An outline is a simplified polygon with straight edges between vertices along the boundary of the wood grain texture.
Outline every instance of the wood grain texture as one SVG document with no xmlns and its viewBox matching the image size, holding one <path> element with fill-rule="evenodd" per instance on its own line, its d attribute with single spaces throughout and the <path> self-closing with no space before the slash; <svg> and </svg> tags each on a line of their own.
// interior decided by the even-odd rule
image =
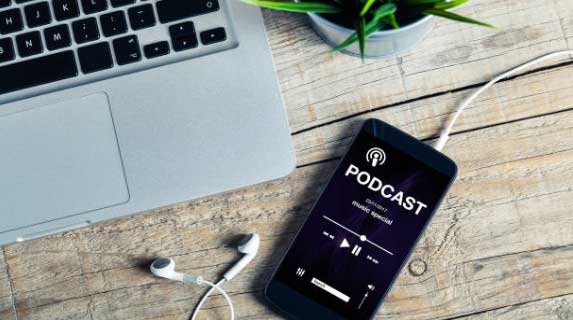
<svg viewBox="0 0 573 320">
<path fill-rule="evenodd" d="M 479 314 L 461 318 L 465 320 L 490 319 L 507 320 L 556 320 L 573 319 L 573 295 L 566 295 L 558 298 L 531 302 L 519 305 L 511 306 L 490 311 Z"/>
<path fill-rule="evenodd" d="M 0 248 L 0 319 L 12 320 L 16 320 L 16 315 L 14 307 L 14 299 L 12 293 L 8 271 L 8 266 L 7 266 L 2 248 Z"/>
<path fill-rule="evenodd" d="M 486 0 L 475 0 L 469 5 L 459 9 L 460 13 L 493 23 L 498 27 L 498 31 L 435 18 L 434 28 L 430 36 L 412 52 L 401 57 L 377 60 L 368 60 L 364 65 L 351 57 L 331 52 L 311 30 L 305 16 L 265 11 L 267 26 L 292 129 L 294 132 L 375 108 L 452 90 L 483 82 L 507 69 L 541 54 L 568 48 L 569 30 L 564 28 L 567 19 L 566 12 L 572 10 L 573 2 L 565 0 L 553 1 L 538 0 L 530 1 L 508 0 L 504 1 Z M 559 14 L 564 14 L 563 18 L 559 20 Z"/>
<path fill-rule="evenodd" d="M 0 297 L 3 297 L 10 296 L 12 292 L 11 290 L 9 274 L 8 273 L 8 269 L 2 248 L 0 248 Z"/>
<path fill-rule="evenodd" d="M 420 139 L 426 140 L 436 136 L 461 101 L 477 89 L 471 88 L 411 102 L 401 103 L 391 107 L 362 113 L 330 124 L 326 124 L 308 131 L 293 135 L 298 165 L 305 165 L 341 156 L 364 120 L 370 118 L 377 118 L 383 120 Z M 567 66 L 536 72 L 515 79 L 511 81 L 501 82 L 480 96 L 473 104 L 469 106 L 456 123 L 453 132 L 461 132 L 561 111 L 573 108 L 573 82 L 563 80 L 573 78 L 573 67 Z"/>
<path fill-rule="evenodd" d="M 433 138 L 458 102 L 491 76 L 539 54 L 572 46 L 573 34 L 573 2 L 566 0 L 501 1 L 475 0 L 459 12 L 499 25 L 501 32 L 436 19 L 433 33 L 413 52 L 397 58 L 370 60 L 361 65 L 359 60 L 331 52 L 309 28 L 305 16 L 264 11 L 270 41 L 284 95 L 300 168 L 287 178 L 230 193 L 163 208 L 69 232 L 4 247 L 0 252 L 0 319 L 84 319 L 88 320 L 147 319 L 187 319 L 204 288 L 153 278 L 147 270 L 150 261 L 157 256 L 172 256 L 181 271 L 216 280 L 239 256 L 234 248 L 241 233 L 258 232 L 263 240 L 256 261 L 225 286 L 235 302 L 238 319 L 266 319 L 279 317 L 262 300 L 262 288 L 326 182 L 362 120 L 371 117 L 380 118 L 426 141 Z M 573 269 L 573 113 L 573 68 L 556 60 L 549 67 L 503 82 L 478 99 L 459 120 L 445 152 L 459 164 L 460 175 L 452 191 L 424 235 L 411 260 L 425 267 L 421 274 L 405 268 L 378 316 L 382 319 L 444 319 L 456 317 L 472 319 L 572 319 Z M 219 294 L 206 302 L 201 319 L 224 319 L 229 315 L 226 303 Z"/>
<path fill-rule="evenodd" d="M 7 320 L 17 320 L 16 315 L 16 313 L 13 307 L 13 303 L 12 298 L 13 297 L 7 296 L 3 297 L 0 297 L 0 319 Z"/>
<path fill-rule="evenodd" d="M 564 34 L 568 42 L 568 44 L 570 47 L 573 43 L 573 7 L 569 1 L 565 0 L 554 0 L 557 15 Z"/>
</svg>

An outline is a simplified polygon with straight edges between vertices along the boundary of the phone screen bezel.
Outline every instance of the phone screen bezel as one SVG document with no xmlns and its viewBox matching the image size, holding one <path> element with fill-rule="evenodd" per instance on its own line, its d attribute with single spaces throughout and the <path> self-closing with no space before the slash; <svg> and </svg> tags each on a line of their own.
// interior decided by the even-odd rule
<svg viewBox="0 0 573 320">
<path fill-rule="evenodd" d="M 381 140 L 402 152 L 414 158 L 450 178 L 449 182 L 431 214 L 435 214 L 457 175 L 457 167 L 453 160 L 426 144 L 406 133 L 377 119 L 367 119 L 360 130 L 368 133 L 374 137 Z M 304 223 L 297 233 L 273 274 L 265 289 L 264 295 L 274 306 L 294 319 L 345 319 L 343 317 L 326 306 L 318 303 L 288 286 L 288 284 L 276 279 L 276 273 L 304 225 Z M 376 311 L 369 317 L 373 318 L 399 275 L 432 218 L 431 217 L 423 227 L 414 244 L 400 268 L 400 270 L 392 280 L 391 284 L 378 303 Z M 312 213 L 317 202 L 322 196 L 322 192 L 310 211 Z M 324 188 L 330 183 L 331 178 Z M 337 172 L 338 166 L 333 172 Z M 354 139 L 351 144 L 355 143 Z"/>
</svg>

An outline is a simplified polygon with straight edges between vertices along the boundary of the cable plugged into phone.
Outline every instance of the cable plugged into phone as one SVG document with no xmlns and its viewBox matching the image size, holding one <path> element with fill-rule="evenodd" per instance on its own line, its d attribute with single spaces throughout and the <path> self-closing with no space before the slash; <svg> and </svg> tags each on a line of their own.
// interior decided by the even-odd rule
<svg viewBox="0 0 573 320">
<path fill-rule="evenodd" d="M 517 73 L 543 62 L 561 56 L 569 56 L 573 55 L 573 50 L 563 50 L 544 55 L 540 57 L 518 66 L 497 76 L 481 87 L 461 103 L 456 110 L 453 116 L 449 121 L 446 127 L 441 131 L 438 139 L 434 146 L 435 150 L 441 151 L 447 143 L 452 130 L 455 123 L 461 114 L 466 108 L 469 105 L 480 95 L 489 88 L 498 82 Z"/>
<path fill-rule="evenodd" d="M 214 283 L 210 282 L 199 276 L 180 273 L 175 270 L 175 263 L 173 259 L 169 258 L 159 258 L 153 261 L 149 269 L 155 276 L 172 280 L 193 284 L 201 285 L 205 284 L 211 287 L 203 296 L 197 305 L 190 319 L 194 320 L 203 304 L 212 291 L 216 289 L 223 295 L 230 307 L 231 320 L 234 320 L 234 307 L 232 301 L 227 293 L 220 287 L 224 282 L 232 280 L 248 263 L 254 259 L 258 251 L 260 244 L 260 237 L 253 233 L 243 238 L 238 247 L 238 251 L 244 255 L 237 263 L 230 268 L 218 282 Z"/>
</svg>

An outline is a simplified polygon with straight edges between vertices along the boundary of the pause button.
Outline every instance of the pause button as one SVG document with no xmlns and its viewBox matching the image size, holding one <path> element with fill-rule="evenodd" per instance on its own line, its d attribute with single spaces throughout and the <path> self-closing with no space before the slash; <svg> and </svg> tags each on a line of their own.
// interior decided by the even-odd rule
<svg viewBox="0 0 573 320">
<path fill-rule="evenodd" d="M 352 250 L 351 253 L 356 256 L 358 256 L 360 253 L 362 249 L 363 248 L 357 245 L 355 245 Z"/>
</svg>

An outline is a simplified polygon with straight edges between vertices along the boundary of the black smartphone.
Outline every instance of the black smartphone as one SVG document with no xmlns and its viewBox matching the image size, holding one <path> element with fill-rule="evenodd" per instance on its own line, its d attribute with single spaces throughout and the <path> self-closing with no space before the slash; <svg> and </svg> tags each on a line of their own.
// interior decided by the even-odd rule
<svg viewBox="0 0 573 320">
<path fill-rule="evenodd" d="M 454 180 L 457 172 L 457 167 L 451 159 L 413 137 L 379 120 L 371 119 L 365 122 L 311 212 L 267 286 L 265 292 L 266 298 L 293 319 L 369 319 L 373 318 L 423 232 Z"/>
</svg>

